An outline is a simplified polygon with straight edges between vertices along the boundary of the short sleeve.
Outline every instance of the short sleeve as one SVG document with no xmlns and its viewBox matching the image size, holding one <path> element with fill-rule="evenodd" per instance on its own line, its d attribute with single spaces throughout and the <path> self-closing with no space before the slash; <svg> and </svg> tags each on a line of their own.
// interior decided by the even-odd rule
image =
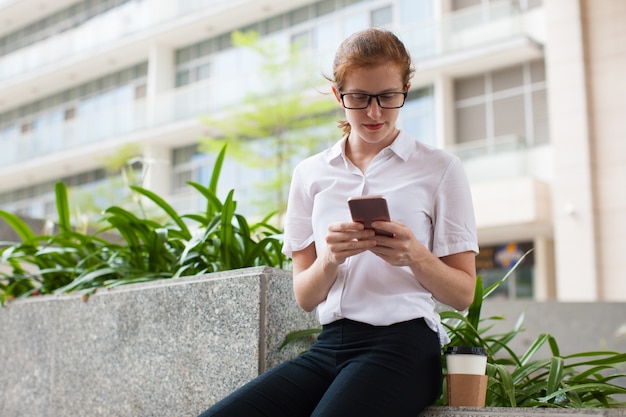
<svg viewBox="0 0 626 417">
<path fill-rule="evenodd" d="M 313 199 L 302 180 L 302 173 L 301 164 L 294 169 L 291 183 L 285 220 L 284 235 L 284 239 L 282 251 L 286 256 L 291 257 L 293 252 L 305 249 L 308 246 L 314 241 L 314 235 L 312 221 Z"/>
<path fill-rule="evenodd" d="M 473 203 L 469 182 L 459 159 L 454 157 L 448 166 L 434 195 L 433 242 L 433 254 L 440 257 L 462 252 L 471 251 L 478 253 L 478 248 L 475 218 Z"/>
</svg>

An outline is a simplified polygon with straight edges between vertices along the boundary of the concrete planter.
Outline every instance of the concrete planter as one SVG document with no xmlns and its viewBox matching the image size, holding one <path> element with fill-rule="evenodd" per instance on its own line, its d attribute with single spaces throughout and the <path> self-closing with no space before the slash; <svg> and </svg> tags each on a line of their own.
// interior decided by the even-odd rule
<svg viewBox="0 0 626 417">
<path fill-rule="evenodd" d="M 288 331 L 318 326 L 314 314 L 306 314 L 297 307 L 292 292 L 291 273 L 273 268 L 257 267 L 179 279 L 165 280 L 98 291 L 84 302 L 79 295 L 49 296 L 15 301 L 0 310 L 0 416 L 16 417 L 37 415 L 43 417 L 101 416 L 111 417 L 194 416 L 211 404 L 261 372 L 296 354 L 306 346 L 294 346 L 278 353 L 277 348 Z M 423 417 L 446 416 L 566 416 L 626 416 L 626 410 L 553 410 L 434 407 L 424 412 Z M 610 304 L 609 313 L 617 321 L 626 318 L 623 304 Z M 583 322 L 597 317 L 577 307 Z M 552 314 L 558 314 L 558 304 L 553 304 Z"/>
<path fill-rule="evenodd" d="M 97 291 L 86 303 L 77 295 L 35 298 L 11 303 L 0 311 L 0 357 L 2 361 L 0 376 L 0 415 L 8 417 L 32 416 L 53 417 L 86 416 L 193 416 L 260 372 L 299 352 L 296 346 L 279 353 L 277 349 L 287 332 L 317 325 L 315 317 L 298 309 L 293 299 L 290 273 L 272 268 L 259 267 L 193 277 L 160 281 Z"/>
</svg>

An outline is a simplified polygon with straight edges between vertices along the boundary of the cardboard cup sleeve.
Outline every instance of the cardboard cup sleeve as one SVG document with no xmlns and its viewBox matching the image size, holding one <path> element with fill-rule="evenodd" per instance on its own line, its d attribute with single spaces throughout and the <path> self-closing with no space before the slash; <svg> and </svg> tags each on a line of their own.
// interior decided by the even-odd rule
<svg viewBox="0 0 626 417">
<path fill-rule="evenodd" d="M 484 407 L 485 405 L 488 377 L 487 375 L 465 374 L 448 374 L 446 377 L 447 386 L 448 404 L 450 406 Z"/>
</svg>

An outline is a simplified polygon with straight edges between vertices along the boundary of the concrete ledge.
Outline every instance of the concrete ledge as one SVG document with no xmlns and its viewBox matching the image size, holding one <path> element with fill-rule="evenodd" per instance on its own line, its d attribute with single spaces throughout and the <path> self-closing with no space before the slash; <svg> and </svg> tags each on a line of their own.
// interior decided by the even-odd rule
<svg viewBox="0 0 626 417">
<path fill-rule="evenodd" d="M 289 331 L 318 326 L 314 314 L 306 314 L 296 306 L 292 291 L 291 273 L 273 268 L 257 267 L 195 277 L 165 280 L 98 291 L 85 302 L 80 295 L 49 296 L 15 301 L 0 310 L 0 416 L 90 417 L 192 417 L 260 373 L 305 349 L 306 344 L 278 352 L 277 348 Z M 625 338 L 615 335 L 615 330 L 624 322 L 626 304 L 592 304 L 580 305 L 503 302 L 485 306 L 485 317 L 495 313 L 516 321 L 519 311 L 528 311 L 529 337 L 536 332 L 564 332 L 564 346 L 580 350 L 601 345 L 622 351 Z M 626 417 L 626 410 L 551 410 L 520 408 L 481 408 L 431 407 L 421 417 L 556 416 L 591 416 Z M 580 340 L 582 335 L 590 344 L 582 348 Z"/>
<path fill-rule="evenodd" d="M 293 299 L 291 273 L 271 268 L 259 267 L 189 278 L 174 279 L 97 291 L 85 303 L 79 295 L 53 296 L 14 301 L 0 311 L 0 416 L 14 417 L 29 416 L 67 417 L 76 416 L 193 416 L 267 368 L 297 354 L 304 346 L 295 346 L 279 353 L 277 349 L 287 332 L 318 325 L 314 315 L 302 313 Z"/>
<path fill-rule="evenodd" d="M 570 417 L 574 416 L 581 417 L 595 417 L 599 416 L 610 417 L 622 417 L 626 416 L 626 409 L 548 409 L 526 408 L 496 408 L 448 407 L 431 407 L 423 412 L 419 417 L 531 417 L 535 416 L 540 417 Z"/>
</svg>

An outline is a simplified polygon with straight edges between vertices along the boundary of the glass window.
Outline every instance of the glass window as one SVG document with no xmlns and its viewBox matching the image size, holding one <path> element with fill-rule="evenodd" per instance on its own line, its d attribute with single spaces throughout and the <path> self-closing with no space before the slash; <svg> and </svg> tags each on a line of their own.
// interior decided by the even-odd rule
<svg viewBox="0 0 626 417">
<path fill-rule="evenodd" d="M 545 89 L 543 90 L 535 91 L 532 93 L 533 123 L 533 144 L 536 145 L 547 143 L 549 142 L 548 117 L 547 98 L 547 93 Z"/>
<path fill-rule="evenodd" d="M 310 10 L 309 6 L 305 6 L 295 10 L 290 13 L 291 17 L 291 24 L 294 25 L 305 22 L 305 21 L 309 20 L 309 16 Z"/>
<path fill-rule="evenodd" d="M 383 27 L 392 23 L 393 19 L 392 12 L 393 11 L 392 6 L 389 6 L 378 9 L 371 11 L 371 22 L 373 27 Z"/>
<path fill-rule="evenodd" d="M 306 49 L 310 48 L 311 44 L 310 38 L 310 34 L 309 30 L 304 32 L 297 33 L 293 35 L 292 36 L 291 43 L 298 46 L 301 49 Z"/>
<path fill-rule="evenodd" d="M 197 71 L 197 81 L 199 81 L 204 80 L 209 78 L 211 74 L 210 71 L 210 63 L 205 63 L 198 66 Z"/>
<path fill-rule="evenodd" d="M 525 122 L 524 99 L 524 95 L 518 95 L 513 97 L 496 100 L 493 102 L 494 120 L 494 133 L 495 137 L 503 136 L 512 134 L 525 139 Z"/>
<path fill-rule="evenodd" d="M 188 170 L 186 171 L 182 171 L 174 173 L 174 192 L 179 192 L 184 190 L 190 186 L 186 183 L 192 180 L 192 171 Z"/>
<path fill-rule="evenodd" d="M 533 247 L 532 242 L 512 242 L 506 244 L 491 246 L 481 246 L 480 251 L 476 258 L 476 264 L 477 274 L 481 276 L 485 288 L 502 279 L 525 253 Z M 490 298 L 517 299 L 522 298 L 532 298 L 534 294 L 534 252 L 530 252 L 525 258 L 509 276 L 506 281 L 499 286 L 490 296 Z"/>
<path fill-rule="evenodd" d="M 284 15 L 281 14 L 272 18 L 270 18 L 267 22 L 267 26 L 266 26 L 268 34 L 276 32 L 284 28 L 284 18 L 283 20 Z"/>
<path fill-rule="evenodd" d="M 481 4 L 481 0 L 452 0 L 451 7 L 452 11 L 459 10 L 465 8 L 471 7 L 478 6 Z"/>
<path fill-rule="evenodd" d="M 457 143 L 461 143 L 484 139 L 487 138 L 486 119 L 486 113 L 485 104 L 479 104 L 456 109 L 456 133 Z"/>
<path fill-rule="evenodd" d="M 201 42 L 198 49 L 198 53 L 199 57 L 209 56 L 208 55 L 213 52 L 213 44 L 212 40 L 208 40 Z"/>
<path fill-rule="evenodd" d="M 364 12 L 350 14 L 345 17 L 343 28 L 344 30 L 343 35 L 343 39 L 350 35 L 360 30 L 367 28 L 369 24 L 368 20 L 369 16 Z"/>
<path fill-rule="evenodd" d="M 485 88 L 484 75 L 481 74 L 477 76 L 464 78 L 456 80 L 454 84 L 454 92 L 456 100 L 461 100 L 469 98 L 483 96 L 485 93 Z"/>
<path fill-rule="evenodd" d="M 523 84 L 523 66 L 515 66 L 492 72 L 492 88 L 494 92 L 496 92 L 522 86 Z"/>
<path fill-rule="evenodd" d="M 316 14 L 317 16 L 321 16 L 332 12 L 335 10 L 335 0 L 323 0 L 316 4 Z"/>
<path fill-rule="evenodd" d="M 145 83 L 143 84 L 138 85 L 135 87 L 135 91 L 134 98 L 137 100 L 145 98 L 147 93 L 147 87 Z"/>
<path fill-rule="evenodd" d="M 525 140 L 527 146 L 549 142 L 546 93 L 544 66 L 542 61 L 535 61 L 510 67 L 472 77 L 459 79 L 454 82 L 454 90 L 456 105 L 456 130 L 458 143 L 480 139 L 485 139 L 489 141 L 502 136 L 514 135 Z"/>
<path fill-rule="evenodd" d="M 314 30 L 314 34 L 315 40 L 314 44 L 316 48 L 323 50 L 328 49 L 330 45 L 335 45 L 337 37 L 336 28 L 336 24 L 333 22 L 318 26 Z"/>
<path fill-rule="evenodd" d="M 436 146 L 434 107 L 434 103 L 432 87 L 426 87 L 418 90 L 410 92 L 402 112 L 401 124 L 401 128 L 421 142 L 432 146 Z"/>
<path fill-rule="evenodd" d="M 534 83 L 538 82 L 545 81 L 545 66 L 543 61 L 541 60 L 537 60 L 539 61 L 535 61 L 531 62 L 530 66 L 531 76 L 531 81 Z"/>
<path fill-rule="evenodd" d="M 399 5 L 400 15 L 400 21 L 401 25 L 414 24 L 417 22 L 430 21 L 434 15 L 434 11 L 433 0 L 401 0 Z"/>
<path fill-rule="evenodd" d="M 181 87 L 186 85 L 189 84 L 190 80 L 189 74 L 189 70 L 185 69 L 177 71 L 176 76 L 176 87 Z"/>
</svg>

